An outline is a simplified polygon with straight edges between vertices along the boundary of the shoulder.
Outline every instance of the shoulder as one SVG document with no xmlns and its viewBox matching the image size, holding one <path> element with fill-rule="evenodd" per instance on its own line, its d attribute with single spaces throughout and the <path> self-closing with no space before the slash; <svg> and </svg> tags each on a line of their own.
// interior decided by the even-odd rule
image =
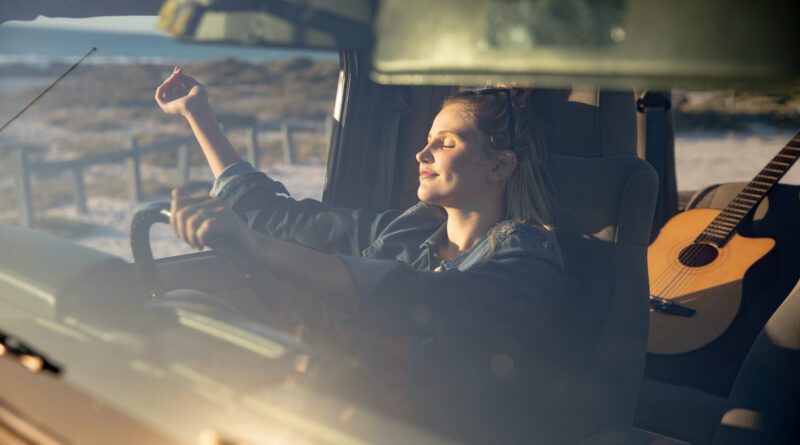
<svg viewBox="0 0 800 445">
<path fill-rule="evenodd" d="M 547 256 L 551 256 L 559 262 L 562 262 L 561 256 L 561 252 L 555 232 L 542 227 L 518 223 L 519 222 L 505 221 L 498 224 L 493 235 L 495 246 L 501 250 L 510 249 L 516 250 L 520 249 L 541 254 Z"/>
<path fill-rule="evenodd" d="M 566 279 L 566 267 L 555 232 L 542 227 L 510 222 L 505 222 L 498 229 L 499 233 L 495 253 L 500 261 L 513 262 L 520 268 L 519 273 L 527 278 L 526 282 L 539 293 L 554 296 L 560 294 Z"/>
<path fill-rule="evenodd" d="M 548 298 L 558 296 L 565 283 L 566 273 L 564 261 L 554 232 L 544 228 L 507 221 L 499 224 L 493 230 L 492 238 L 489 242 L 488 255 L 482 264 L 476 266 L 485 272 L 504 277 L 510 283 L 522 289 L 526 293 L 539 298 L 544 296 Z"/>
</svg>

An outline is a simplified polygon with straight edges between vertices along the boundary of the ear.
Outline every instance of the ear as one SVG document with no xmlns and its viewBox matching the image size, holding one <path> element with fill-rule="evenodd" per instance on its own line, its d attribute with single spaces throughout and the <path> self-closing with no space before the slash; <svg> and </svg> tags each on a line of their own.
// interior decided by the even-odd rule
<svg viewBox="0 0 800 445">
<path fill-rule="evenodd" d="M 489 174 L 489 180 L 492 182 L 499 182 L 507 180 L 517 166 L 517 157 L 511 150 L 504 150 L 495 157 L 494 164 Z"/>
</svg>

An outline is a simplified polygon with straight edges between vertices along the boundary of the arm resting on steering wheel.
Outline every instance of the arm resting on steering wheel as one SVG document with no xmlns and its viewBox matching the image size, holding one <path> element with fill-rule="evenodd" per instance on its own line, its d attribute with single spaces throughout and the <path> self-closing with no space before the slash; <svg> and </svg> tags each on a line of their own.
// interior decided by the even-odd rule
<svg viewBox="0 0 800 445">
<path fill-rule="evenodd" d="M 249 227 L 273 237 L 296 242 L 324 252 L 360 256 L 402 212 L 395 210 L 389 210 L 381 213 L 333 207 L 311 199 L 293 200 L 282 184 L 257 171 L 249 163 L 241 162 L 230 166 L 218 176 L 210 195 L 222 200 L 245 220 Z M 442 221 L 435 221 L 438 226 Z"/>
<path fill-rule="evenodd" d="M 357 295 L 354 284 L 346 267 L 338 256 L 318 251 L 299 244 L 265 236 L 258 232 L 250 230 L 248 248 L 250 256 L 258 263 L 263 264 L 273 275 L 291 284 L 298 289 L 312 295 L 318 296 L 331 306 L 350 312 L 356 307 Z"/>
<path fill-rule="evenodd" d="M 418 271 L 397 260 L 380 259 L 333 255 L 293 243 L 268 237 L 254 231 L 249 231 L 251 240 L 248 244 L 252 257 L 283 279 L 339 308 L 378 317 L 388 331 L 405 331 L 410 334 L 453 327 L 505 326 L 510 323 L 535 324 L 548 316 L 564 282 L 564 270 L 560 255 L 550 250 L 542 239 L 525 234 L 518 234 L 504 241 L 502 248 L 484 262 L 461 270 L 457 269 L 441 272 Z"/>
</svg>

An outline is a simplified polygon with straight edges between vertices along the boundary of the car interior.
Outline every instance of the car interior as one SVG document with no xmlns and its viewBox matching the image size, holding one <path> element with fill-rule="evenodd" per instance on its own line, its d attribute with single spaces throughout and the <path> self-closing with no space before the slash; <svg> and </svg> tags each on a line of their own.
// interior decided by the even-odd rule
<svg viewBox="0 0 800 445">
<path fill-rule="evenodd" d="M 800 253 L 800 185 L 778 184 L 737 229 L 742 236 L 775 239 L 775 248 L 748 271 L 743 283 L 743 303 L 730 328 L 710 344 L 685 354 L 647 353 L 649 314 L 648 247 L 668 218 L 688 209 L 722 209 L 747 186 L 742 182 L 718 184 L 680 195 L 676 187 L 672 118 L 669 112 L 670 85 L 646 91 L 601 80 L 602 87 L 586 86 L 579 74 L 554 87 L 550 73 L 534 84 L 533 104 L 544 125 L 549 152 L 548 167 L 558 199 L 557 236 L 565 258 L 568 277 L 560 302 L 535 345 L 522 363 L 540 384 L 528 389 L 534 396 L 490 436 L 475 439 L 483 443 L 696 444 L 718 445 L 800 443 Z M 466 82 L 481 76 L 479 67 L 461 77 L 455 74 L 407 82 L 415 73 L 393 72 L 385 57 L 397 48 L 383 40 L 376 56 L 357 39 L 359 30 L 353 30 L 340 50 L 339 102 L 335 111 L 323 202 L 336 206 L 376 210 L 406 208 L 415 203 L 418 175 L 414 154 L 423 146 L 430 124 L 445 97 L 463 87 L 482 86 Z M 24 284 L 25 289 L 0 279 L 0 291 L 18 307 L 50 318 L 77 317 L 102 326 L 121 322 L 104 318 L 107 306 L 140 304 L 148 299 L 135 265 L 68 243 L 3 225 L 3 248 L 21 252 L 13 258 L 1 255 L 0 272 Z M 167 290 L 192 289 L 232 304 L 237 310 L 262 323 L 269 323 L 262 295 L 257 295 L 223 257 L 212 251 L 155 259 L 157 273 Z M 45 282 L 34 272 L 45 249 L 53 260 L 47 263 L 56 272 Z M 42 288 L 56 297 L 52 302 L 35 291 Z M 275 282 L 272 293 L 292 293 Z M 504 74 L 495 72 L 491 79 L 502 79 Z M 387 9 L 403 7 L 391 1 Z"/>
</svg>

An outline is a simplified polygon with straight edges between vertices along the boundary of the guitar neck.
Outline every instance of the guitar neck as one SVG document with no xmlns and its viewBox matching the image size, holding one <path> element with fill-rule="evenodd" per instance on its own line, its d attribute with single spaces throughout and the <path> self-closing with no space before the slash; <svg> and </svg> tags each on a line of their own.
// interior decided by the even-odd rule
<svg viewBox="0 0 800 445">
<path fill-rule="evenodd" d="M 711 243 L 721 247 L 744 218 L 766 195 L 772 188 L 786 173 L 790 169 L 800 156 L 800 131 L 786 145 L 747 185 L 702 232 L 695 240 L 695 243 Z"/>
</svg>

